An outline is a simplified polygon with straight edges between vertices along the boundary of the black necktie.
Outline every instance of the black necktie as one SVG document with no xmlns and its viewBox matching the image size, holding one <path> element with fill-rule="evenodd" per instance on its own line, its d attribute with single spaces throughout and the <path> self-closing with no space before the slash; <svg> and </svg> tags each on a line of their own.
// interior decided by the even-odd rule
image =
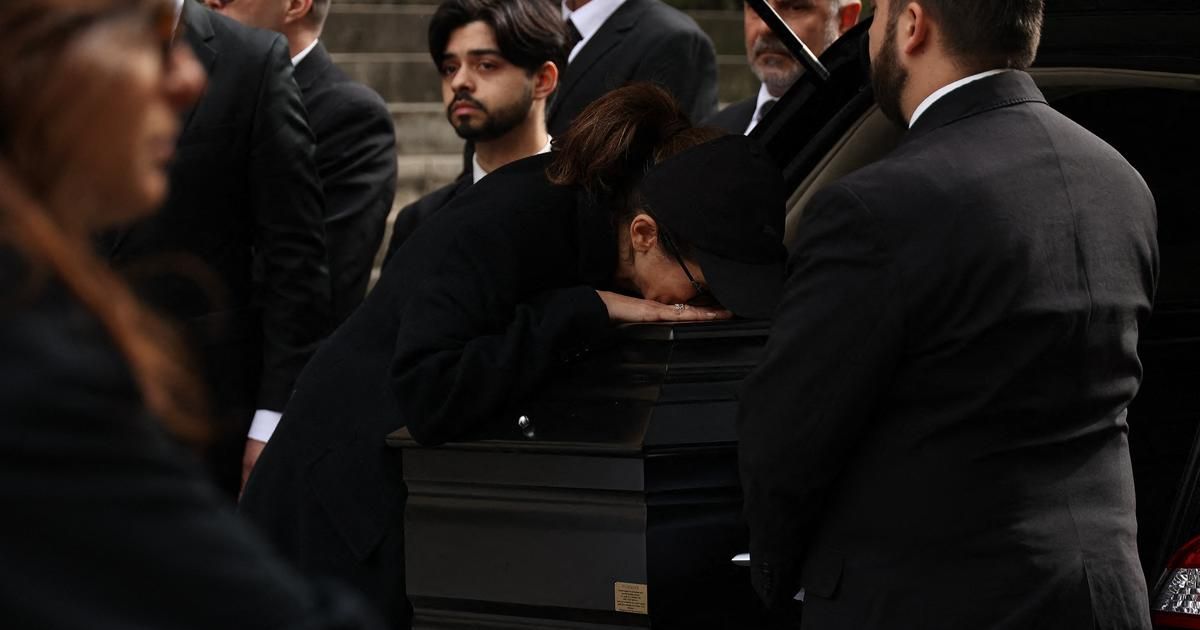
<svg viewBox="0 0 1200 630">
<path fill-rule="evenodd" d="M 567 53 L 569 55 L 583 38 L 581 34 L 569 16 L 566 20 L 567 42 Z"/>
</svg>

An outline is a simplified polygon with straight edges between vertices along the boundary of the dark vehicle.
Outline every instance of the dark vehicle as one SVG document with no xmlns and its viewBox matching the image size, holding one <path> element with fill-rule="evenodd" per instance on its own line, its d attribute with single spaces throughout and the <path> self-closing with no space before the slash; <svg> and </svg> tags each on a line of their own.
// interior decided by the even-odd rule
<svg viewBox="0 0 1200 630">
<path fill-rule="evenodd" d="M 745 550 L 735 453 L 736 388 L 758 359 L 767 331 L 765 321 L 708 324 L 629 326 L 614 349 L 564 357 L 562 372 L 540 396 L 504 412 L 472 441 L 423 450 L 398 431 L 389 442 L 404 449 L 404 473 L 411 492 L 406 513 L 408 589 L 416 610 L 416 628 L 757 628 L 762 623 L 745 569 L 731 565 L 730 556 Z M 1200 628 L 1200 187 L 1200 9 L 1193 0 L 1049 0 L 1042 44 L 1032 75 L 1053 106 L 1114 146 L 1142 173 L 1158 201 L 1161 273 L 1153 318 L 1140 335 L 1144 383 L 1129 412 L 1130 445 L 1138 497 L 1139 544 L 1156 628 Z M 876 108 L 867 77 L 865 23 L 848 32 L 820 60 L 829 73 L 807 72 L 753 133 L 783 168 L 791 194 L 787 223 L 789 242 L 807 202 L 818 188 L 887 154 L 902 135 Z"/>
</svg>

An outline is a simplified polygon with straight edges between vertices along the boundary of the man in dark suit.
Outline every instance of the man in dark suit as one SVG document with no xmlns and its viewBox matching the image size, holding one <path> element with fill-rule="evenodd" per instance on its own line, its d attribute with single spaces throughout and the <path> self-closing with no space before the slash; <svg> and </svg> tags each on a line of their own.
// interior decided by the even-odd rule
<svg viewBox="0 0 1200 630">
<path fill-rule="evenodd" d="M 575 117 L 582 109 L 610 90 L 635 81 L 652 81 L 667 89 L 680 103 L 693 121 L 702 121 L 714 113 L 717 106 L 717 77 L 716 58 L 712 42 L 691 18 L 658 0 L 563 0 L 562 9 L 572 45 L 559 91 L 550 107 L 548 125 L 551 136 L 562 135 Z"/>
<path fill-rule="evenodd" d="M 535 0 L 448 0 L 442 3 L 429 23 L 429 51 L 442 79 L 442 92 L 448 120 L 460 137 L 474 144 L 468 167 L 455 181 L 403 208 L 395 219 L 387 253 L 388 259 L 421 224 L 473 184 L 503 165 L 552 149 L 546 126 L 546 104 L 558 85 L 559 69 L 566 66 L 566 32 L 554 6 Z"/>
<path fill-rule="evenodd" d="M 735 134 L 749 134 L 767 112 L 799 78 L 804 70 L 802 64 L 794 58 L 782 42 L 748 4 L 744 6 L 744 30 L 747 59 L 752 71 L 761 82 L 760 89 L 756 95 L 730 105 L 707 120 L 706 124 L 721 128 Z M 796 35 L 818 56 L 838 38 L 856 23 L 862 7 L 860 0 L 771 0 L 771 4 Z"/>
<path fill-rule="evenodd" d="M 296 78 L 302 93 L 310 127 L 316 138 L 316 162 L 325 198 L 325 225 L 332 289 L 334 323 L 341 323 L 364 299 L 376 252 L 382 240 L 387 215 L 394 199 L 397 173 L 394 126 L 385 103 L 373 90 L 352 80 L 334 64 L 328 52 L 319 39 L 329 13 L 331 0 L 299 0 L 288 3 L 244 0 L 222 4 L 219 0 L 206 0 L 223 13 L 247 25 L 279 32 L 287 37 Z"/>
<path fill-rule="evenodd" d="M 285 35 L 310 126 L 316 138 L 315 160 L 325 199 L 324 225 L 331 280 L 333 322 L 335 326 L 345 320 L 364 298 L 389 211 L 394 200 L 397 174 L 394 127 L 386 105 L 376 92 L 352 80 L 335 65 L 319 38 L 329 13 L 331 0 L 298 0 L 287 3 L 247 0 L 228 2 L 207 0 L 210 6 L 248 26 L 275 31 Z M 262 419 L 251 428 L 243 461 L 243 479 L 247 477 L 277 423 Z"/>
<path fill-rule="evenodd" d="M 270 419 L 284 408 L 295 379 L 318 343 L 330 330 L 330 292 L 322 223 L 323 199 L 313 159 L 314 146 L 283 36 L 245 27 L 190 0 L 181 4 L 182 32 L 208 73 L 208 89 L 188 114 L 171 171 L 170 197 L 159 215 L 114 234 L 108 243 L 111 260 L 132 278 L 140 293 L 153 305 L 183 322 L 197 343 L 218 407 L 217 439 L 210 459 L 217 482 L 229 492 L 237 490 L 246 432 L 252 417 Z M 153 265 L 157 274 L 149 279 L 144 272 Z"/>
<path fill-rule="evenodd" d="M 870 35 L 873 84 L 882 112 L 910 129 L 894 153 L 819 192 L 805 211 L 764 361 L 746 382 L 740 416 L 740 454 L 755 587 L 769 604 L 785 602 L 803 588 L 805 628 L 1053 628 L 1058 629 L 1149 628 L 1147 594 L 1135 541 L 1134 490 L 1127 443 L 1126 407 L 1139 387 L 1138 331 L 1153 303 L 1158 261 L 1154 200 L 1140 176 L 1114 149 L 1052 109 L 1024 69 L 1032 61 L 1040 34 L 1043 0 L 881 0 Z"/>
</svg>

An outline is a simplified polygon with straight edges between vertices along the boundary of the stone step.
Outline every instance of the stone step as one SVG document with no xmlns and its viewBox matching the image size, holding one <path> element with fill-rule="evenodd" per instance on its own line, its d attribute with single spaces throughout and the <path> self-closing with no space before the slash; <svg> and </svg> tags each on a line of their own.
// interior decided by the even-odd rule
<svg viewBox="0 0 1200 630">
<path fill-rule="evenodd" d="M 447 120 L 444 106 L 440 101 L 428 103 L 389 103 L 395 126 L 398 152 L 403 155 L 416 154 L 462 154 L 463 140 L 458 137 Z"/>
<path fill-rule="evenodd" d="M 429 21 L 436 8 L 434 4 L 365 4 L 360 1 L 352 4 L 333 3 L 324 31 L 321 38 L 327 48 L 334 52 L 422 52 L 428 60 L 427 34 Z"/>
<path fill-rule="evenodd" d="M 433 4 L 369 4 L 357 2 L 349 4 L 334 3 L 322 39 L 328 49 L 335 52 L 358 53 L 394 53 L 399 52 L 422 53 L 428 58 L 427 33 L 429 20 L 437 6 Z M 700 11 L 688 12 L 713 40 L 718 54 L 744 55 L 741 11 Z"/>
<path fill-rule="evenodd" d="M 428 103 L 441 101 L 440 79 L 428 55 L 423 53 L 335 53 L 333 57 L 336 63 L 352 77 L 376 90 L 388 103 Z M 719 84 L 718 93 L 720 102 L 732 102 L 753 94 L 758 88 L 758 83 L 748 68 L 743 55 L 720 55 L 718 59 Z"/>
<path fill-rule="evenodd" d="M 451 182 L 461 173 L 463 163 L 461 151 L 451 155 L 420 154 L 408 155 L 398 155 L 397 160 L 397 203 L 405 205 Z"/>
</svg>

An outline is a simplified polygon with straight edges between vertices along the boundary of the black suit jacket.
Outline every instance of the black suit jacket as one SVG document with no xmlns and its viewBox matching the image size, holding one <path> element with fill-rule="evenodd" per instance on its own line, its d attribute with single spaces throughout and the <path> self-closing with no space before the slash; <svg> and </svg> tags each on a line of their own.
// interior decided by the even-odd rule
<svg viewBox="0 0 1200 630">
<path fill-rule="evenodd" d="M 1114 149 L 1049 107 L 1028 74 L 1009 71 L 968 84 L 939 100 L 919 118 L 892 155 L 821 190 L 805 211 L 765 358 L 744 386 L 740 419 L 740 455 L 756 587 L 776 602 L 805 587 L 804 628 L 1149 628 L 1147 593 L 1136 550 L 1133 484 L 1127 444 L 1126 407 L 1137 391 L 1142 372 L 1136 350 L 1139 327 L 1150 313 L 1157 273 L 1156 206 L 1143 180 Z"/>
<path fill-rule="evenodd" d="M 249 28 L 187 0 L 183 10 L 186 38 L 209 74 L 206 92 L 187 114 L 170 175 L 170 196 L 158 215 L 118 233 L 109 251 L 113 262 L 130 276 L 149 303 L 186 323 L 199 338 L 215 391 L 233 424 L 244 424 L 255 407 L 282 411 L 297 375 L 330 326 L 330 289 L 324 241 L 322 192 L 314 163 L 314 143 L 283 35 Z"/>
<path fill-rule="evenodd" d="M 401 209 L 394 222 L 385 258 L 385 263 L 391 259 L 397 249 L 422 225 L 435 213 L 447 205 L 471 186 L 473 182 L 472 170 L 466 169 L 455 181 L 424 196 Z"/>
<path fill-rule="evenodd" d="M 282 551 L 305 568 L 354 578 L 365 592 L 379 592 L 378 583 L 404 573 L 402 553 L 381 558 L 374 552 L 383 540 L 401 536 L 404 491 L 398 452 L 383 445 L 387 434 L 406 425 L 418 440 L 432 444 L 468 437 L 480 424 L 508 416 L 504 412 L 533 393 L 563 361 L 574 360 L 609 330 L 607 310 L 592 286 L 609 284 L 616 262 L 616 241 L 607 213 L 576 202 L 576 190 L 549 185 L 544 174 L 550 155 L 539 155 L 509 164 L 486 177 L 433 216 L 396 253 L 363 305 L 325 343 L 305 370 L 281 422 L 250 477 L 241 504 L 242 511 L 258 522 Z"/>
<path fill-rule="evenodd" d="M 0 250 L 0 462 L 0 492 L 7 516 L 0 520 L 0 601 L 5 627 L 49 630 L 141 628 L 176 629 L 380 628 L 357 598 L 342 590 L 303 582 L 258 539 L 205 480 L 191 455 L 178 447 L 146 412 L 125 362 L 101 324 L 46 273 L 30 276 L 9 250 Z"/>
<path fill-rule="evenodd" d="M 382 239 L 387 216 L 395 197 L 397 170 L 394 128 L 391 116 L 383 100 L 371 89 L 352 80 L 334 64 L 324 45 L 319 43 L 295 68 L 295 78 L 302 92 L 309 124 L 316 138 L 316 163 L 325 198 L 325 229 L 331 279 L 334 322 L 339 324 L 360 304 L 365 294 L 376 254 Z"/>
<path fill-rule="evenodd" d="M 731 104 L 706 120 L 702 124 L 723 129 L 732 134 L 744 135 L 755 113 L 757 102 L 757 94 L 747 99 Z"/>
<path fill-rule="evenodd" d="M 716 58 L 712 42 L 690 17 L 658 0 L 626 0 L 588 41 L 563 73 L 560 84 L 548 114 L 548 131 L 555 137 L 562 135 L 581 110 L 609 91 L 635 81 L 653 81 L 673 94 L 692 121 L 702 121 L 717 110 L 717 73 Z"/>
</svg>

